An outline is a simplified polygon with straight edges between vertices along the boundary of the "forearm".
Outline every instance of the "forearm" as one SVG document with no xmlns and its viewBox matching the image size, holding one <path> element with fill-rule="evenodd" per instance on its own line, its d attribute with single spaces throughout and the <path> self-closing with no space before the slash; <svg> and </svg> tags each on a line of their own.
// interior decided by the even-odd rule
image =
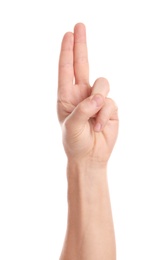
<svg viewBox="0 0 164 260">
<path fill-rule="evenodd" d="M 68 224 L 65 242 L 62 254 L 60 259 L 63 260 L 116 260 L 114 231 L 111 208 L 109 195 L 106 166 L 105 165 L 95 164 L 91 162 L 82 162 L 76 163 L 69 160 L 67 169 L 68 187 Z"/>
</svg>

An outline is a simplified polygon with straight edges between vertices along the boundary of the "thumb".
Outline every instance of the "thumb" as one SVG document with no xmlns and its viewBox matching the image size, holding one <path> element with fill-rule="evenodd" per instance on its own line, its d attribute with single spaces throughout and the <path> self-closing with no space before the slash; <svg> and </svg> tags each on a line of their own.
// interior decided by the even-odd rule
<svg viewBox="0 0 164 260">
<path fill-rule="evenodd" d="M 105 99 L 101 94 L 94 94 L 96 95 L 92 95 L 84 100 L 80 103 L 77 106 L 66 120 L 66 123 L 68 127 L 72 129 L 77 128 L 81 129 L 87 122 L 89 119 L 90 118 L 96 114 L 102 107 L 104 105 Z"/>
</svg>

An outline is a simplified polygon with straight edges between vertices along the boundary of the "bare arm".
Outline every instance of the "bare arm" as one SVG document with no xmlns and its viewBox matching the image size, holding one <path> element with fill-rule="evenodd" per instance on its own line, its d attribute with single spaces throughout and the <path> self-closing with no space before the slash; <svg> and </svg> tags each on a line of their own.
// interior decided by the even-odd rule
<svg viewBox="0 0 164 260">
<path fill-rule="evenodd" d="M 66 236 L 60 260 L 115 260 L 116 258 L 114 231 L 110 201 L 107 178 L 107 163 L 115 143 L 117 137 L 118 127 L 118 121 L 117 108 L 113 100 L 106 97 L 109 90 L 109 84 L 107 80 L 103 78 L 97 79 L 92 88 L 89 83 L 89 69 L 87 52 L 85 26 L 82 24 L 77 24 L 74 29 L 74 33 L 66 33 L 63 39 L 59 63 L 59 77 L 58 100 L 58 116 L 62 127 L 64 148 L 68 159 L 67 171 L 68 187 L 68 222 Z"/>
</svg>

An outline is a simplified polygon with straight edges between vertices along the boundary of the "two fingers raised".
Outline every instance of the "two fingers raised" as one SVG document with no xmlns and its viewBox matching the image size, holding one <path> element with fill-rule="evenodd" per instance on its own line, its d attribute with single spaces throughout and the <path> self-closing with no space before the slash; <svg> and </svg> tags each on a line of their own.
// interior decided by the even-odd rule
<svg viewBox="0 0 164 260">
<path fill-rule="evenodd" d="M 74 29 L 74 33 L 70 32 L 68 32 L 64 35 L 61 46 L 61 50 L 59 60 L 59 73 L 58 77 L 59 81 L 58 83 L 59 89 L 60 91 L 60 88 L 64 88 L 67 90 L 69 87 L 69 91 L 72 91 L 72 87 L 75 80 L 75 84 L 80 84 L 89 85 L 89 70 L 88 55 L 86 39 L 86 29 L 84 24 L 80 23 L 79 23 L 75 25 Z"/>
</svg>

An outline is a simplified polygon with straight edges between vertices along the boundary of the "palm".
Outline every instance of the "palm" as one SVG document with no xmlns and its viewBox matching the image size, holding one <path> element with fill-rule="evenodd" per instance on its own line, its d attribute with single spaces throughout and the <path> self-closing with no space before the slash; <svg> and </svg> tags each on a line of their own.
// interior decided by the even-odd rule
<svg viewBox="0 0 164 260">
<path fill-rule="evenodd" d="M 58 111 L 59 119 L 62 123 L 66 117 L 71 113 L 78 104 L 90 95 L 90 87 L 86 85 L 81 86 L 80 84 L 74 84 L 76 85 L 72 85 L 69 87 L 67 86 L 66 90 L 63 89 L 63 92 L 61 89 L 60 95 L 60 99 L 58 99 Z M 70 89 L 72 89 L 71 91 L 70 93 Z"/>
<path fill-rule="evenodd" d="M 68 33 L 64 36 L 62 44 L 60 57 L 59 64 L 59 77 L 58 100 L 58 112 L 59 120 L 62 124 L 68 118 L 80 102 L 81 102 L 91 95 L 91 94 L 100 93 L 105 97 L 108 91 L 108 86 L 101 89 L 96 84 L 91 88 L 89 84 L 89 69 L 87 51 L 85 29 L 84 25 L 79 24 L 75 26 L 74 35 L 72 33 Z M 95 122 L 95 118 L 90 118 L 86 124 L 84 129 L 79 129 L 74 128 L 67 132 L 66 142 L 69 143 L 73 150 L 77 151 L 78 148 L 78 153 L 83 154 L 87 153 L 100 160 L 106 153 L 108 157 L 112 150 L 116 139 L 118 127 L 118 123 L 117 116 L 113 116 L 113 120 L 109 120 L 109 121 L 104 128 L 100 133 L 96 133 L 93 128 Z M 75 80 L 75 84 L 73 84 L 74 78 Z"/>
</svg>

